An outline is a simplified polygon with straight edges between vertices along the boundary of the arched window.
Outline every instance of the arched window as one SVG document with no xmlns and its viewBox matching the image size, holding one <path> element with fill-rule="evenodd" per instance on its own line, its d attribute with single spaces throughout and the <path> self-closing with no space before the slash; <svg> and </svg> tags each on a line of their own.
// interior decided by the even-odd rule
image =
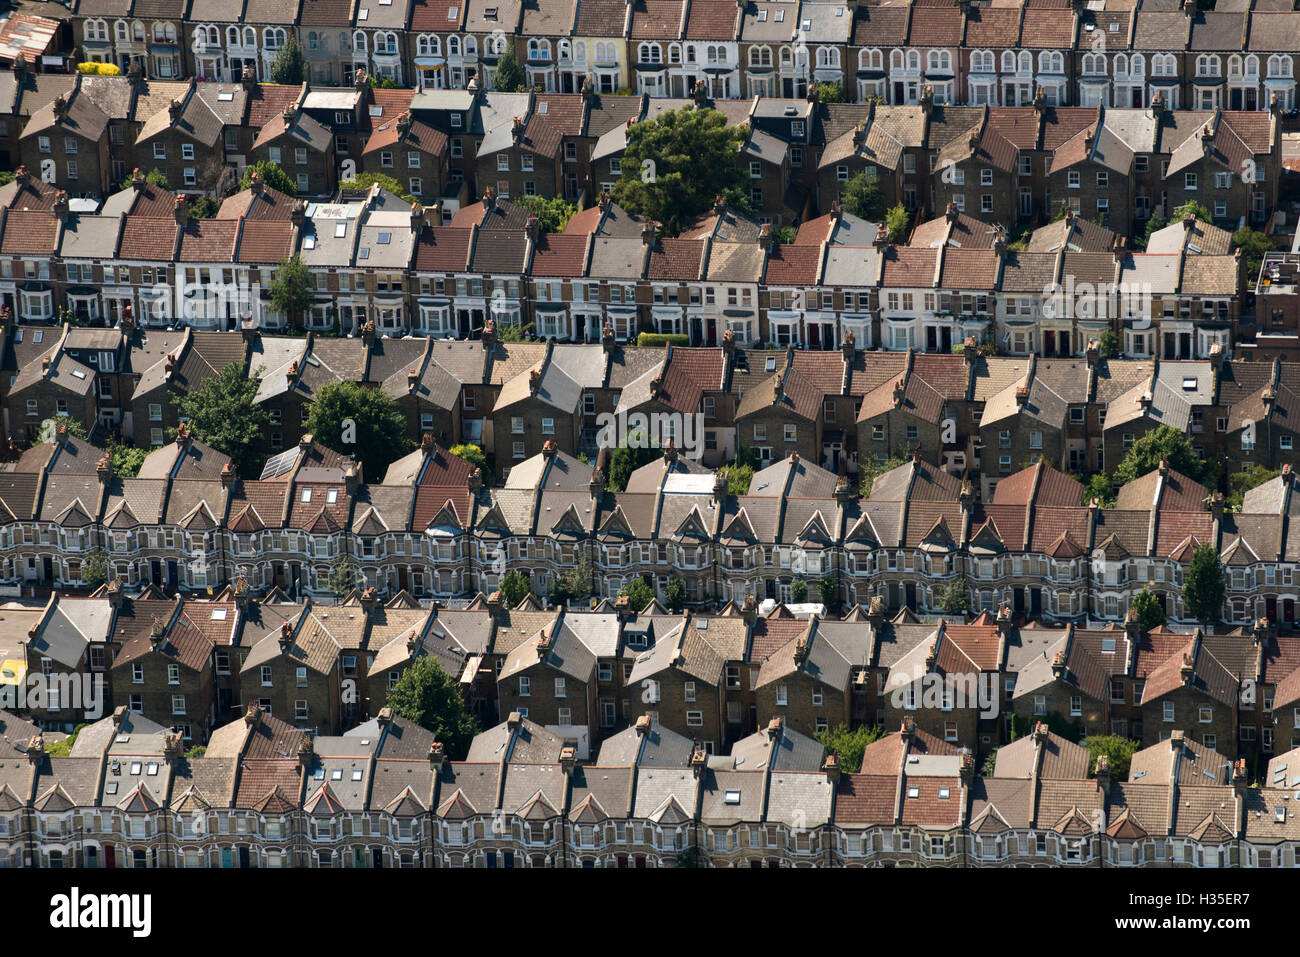
<svg viewBox="0 0 1300 957">
<path fill-rule="evenodd" d="M 478 53 L 477 40 L 474 36 L 466 36 L 464 39 L 464 56 L 467 58 L 476 58 Z M 498 55 L 504 51 L 506 42 L 503 36 L 495 41 L 489 37 L 487 41 L 494 53 Z"/>
<path fill-rule="evenodd" d="M 1145 73 L 1145 56 L 1139 52 L 1132 55 L 1129 71 L 1131 76 L 1136 77 L 1142 77 Z"/>
<path fill-rule="evenodd" d="M 452 35 L 447 38 L 447 49 L 449 57 L 455 57 L 460 55 L 461 49 L 461 41 L 459 37 Z"/>
<path fill-rule="evenodd" d="M 1016 57 L 1013 51 L 1007 50 L 1002 52 L 1002 72 L 1007 73 L 1016 73 Z"/>
<path fill-rule="evenodd" d="M 115 34 L 117 42 L 127 42 L 129 38 L 129 27 L 125 20 L 119 20 L 115 22 Z"/>
<path fill-rule="evenodd" d="M 353 37 L 353 49 L 356 54 L 365 55 L 368 49 L 366 34 L 359 30 L 354 32 Z"/>
<path fill-rule="evenodd" d="M 882 57 L 880 49 L 861 49 L 859 52 L 859 69 L 877 71 L 882 70 Z"/>
<path fill-rule="evenodd" d="M 841 65 L 839 48 L 834 47 L 824 46 L 817 49 L 817 64 L 818 68 L 829 69 L 837 69 Z"/>
<path fill-rule="evenodd" d="M 1251 78 L 1257 78 L 1259 75 L 1259 57 L 1253 54 L 1246 56 L 1244 63 L 1244 75 Z"/>
<path fill-rule="evenodd" d="M 915 71 L 919 71 L 921 67 L 921 59 L 919 51 L 910 49 L 907 53 L 907 66 L 909 70 Z"/>
<path fill-rule="evenodd" d="M 989 73 L 994 72 L 994 56 L 992 51 L 984 50 L 975 50 L 972 55 L 972 72 Z"/>
<path fill-rule="evenodd" d="M 896 49 L 891 51 L 890 58 L 891 70 L 896 70 L 900 71 L 904 69 L 904 55 L 902 51 Z"/>
<path fill-rule="evenodd" d="M 751 67 L 770 67 L 772 64 L 772 52 L 770 47 L 766 46 L 752 46 L 749 50 L 749 63 Z"/>
<path fill-rule="evenodd" d="M 1033 58 L 1031 53 L 1027 51 L 1021 51 L 1018 58 L 1018 72 L 1023 73 L 1032 73 L 1033 69 Z"/>
</svg>

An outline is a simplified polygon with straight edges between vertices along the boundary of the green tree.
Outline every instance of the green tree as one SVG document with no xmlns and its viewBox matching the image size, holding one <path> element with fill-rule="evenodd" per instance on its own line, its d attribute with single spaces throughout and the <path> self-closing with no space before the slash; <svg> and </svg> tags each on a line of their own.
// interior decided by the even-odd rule
<svg viewBox="0 0 1300 957">
<path fill-rule="evenodd" d="M 1102 358 L 1109 359 L 1115 358 L 1120 353 L 1121 343 L 1118 334 L 1112 330 L 1107 330 L 1101 334 L 1098 340 L 1098 350 Z"/>
<path fill-rule="evenodd" d="M 713 108 L 668 110 L 651 120 L 635 123 L 628 129 L 622 176 L 613 186 L 612 199 L 632 213 L 661 223 L 669 235 L 676 235 L 690 219 L 710 209 L 718 196 L 745 212 L 751 208 L 738 163 L 739 153 L 747 137 L 743 127 L 729 125 L 726 116 Z"/>
<path fill-rule="evenodd" d="M 340 600 L 349 594 L 354 588 L 358 587 L 362 580 L 356 565 L 350 556 L 345 553 L 340 553 L 330 565 L 327 575 L 327 586 L 330 592 L 336 600 Z"/>
<path fill-rule="evenodd" d="M 685 585 L 681 578 L 672 575 L 664 587 L 665 602 L 670 611 L 677 613 L 681 612 L 684 606 L 686 595 Z"/>
<path fill-rule="evenodd" d="M 901 203 L 889 210 L 886 216 L 885 223 L 889 236 L 889 242 L 894 245 L 901 245 L 906 241 L 911 224 L 911 216 Z"/>
<path fill-rule="evenodd" d="M 562 232 L 573 214 L 577 212 L 576 206 L 560 197 L 525 196 L 513 200 L 517 205 L 539 217 L 539 228 L 542 233 L 558 233 Z"/>
<path fill-rule="evenodd" d="M 783 245 L 789 245 L 796 242 L 798 229 L 794 226 L 782 226 L 774 228 L 772 235 L 774 244 Z"/>
<path fill-rule="evenodd" d="M 1132 756 L 1140 749 L 1141 745 L 1139 741 L 1112 735 L 1090 736 L 1086 745 L 1091 755 L 1089 774 L 1095 776 L 1097 759 L 1102 754 L 1108 758 L 1110 776 L 1113 781 L 1122 781 L 1128 778 Z"/>
<path fill-rule="evenodd" d="M 496 92 L 513 93 L 524 91 L 524 77 L 522 69 L 511 47 L 507 45 L 499 60 L 493 75 L 493 87 Z"/>
<path fill-rule="evenodd" d="M 44 443 L 53 442 L 59 425 L 63 425 L 67 427 L 68 434 L 72 437 L 88 441 L 88 431 L 83 423 L 68 416 L 59 416 L 45 419 L 42 421 L 38 435 L 38 441 Z"/>
<path fill-rule="evenodd" d="M 436 740 L 442 742 L 449 757 L 455 760 L 463 760 L 478 729 L 476 720 L 464 711 L 462 698 L 457 679 L 446 671 L 435 657 L 425 655 L 418 658 L 408 667 L 388 693 L 387 704 L 398 715 L 434 733 Z"/>
<path fill-rule="evenodd" d="M 250 188 L 252 180 L 252 175 L 255 171 L 260 177 L 264 185 L 292 197 L 296 195 L 296 184 L 283 170 L 279 165 L 268 160 L 264 160 L 245 167 L 245 171 L 239 189 L 244 190 Z"/>
<path fill-rule="evenodd" d="M 106 450 L 109 455 L 113 474 L 122 478 L 132 478 L 136 477 L 150 450 L 122 444 L 111 437 Z"/>
<path fill-rule="evenodd" d="M 1196 455 L 1187 436 L 1180 430 L 1168 425 L 1162 425 L 1137 439 L 1117 468 L 1114 477 L 1116 482 L 1122 485 L 1134 480 L 1158 468 L 1161 461 L 1166 461 L 1170 468 L 1187 476 L 1195 481 L 1200 481 L 1205 471 L 1204 463 Z"/>
<path fill-rule="evenodd" d="M 818 101 L 822 103 L 841 103 L 845 102 L 845 94 L 841 84 L 833 82 L 815 83 L 816 94 Z"/>
<path fill-rule="evenodd" d="M 808 589 L 806 581 L 800 579 L 796 579 L 792 582 L 791 589 L 791 601 L 795 604 L 802 604 L 806 602 L 808 595 Z"/>
<path fill-rule="evenodd" d="M 303 53 L 297 41 L 295 31 L 290 30 L 285 45 L 281 47 L 271 65 L 271 79 L 275 84 L 298 85 L 303 83 L 305 66 Z"/>
<path fill-rule="evenodd" d="M 759 461 L 756 451 L 741 446 L 737 451 L 735 461 L 726 468 L 726 474 L 729 493 L 736 496 L 746 495 L 759 465 Z"/>
<path fill-rule="evenodd" d="M 310 272 L 298 256 L 294 256 L 281 261 L 274 274 L 269 289 L 271 302 L 275 309 L 288 316 L 291 328 L 295 326 L 299 318 L 307 313 L 312 304 L 312 289 Z"/>
<path fill-rule="evenodd" d="M 1096 499 L 1102 507 L 1113 507 L 1116 500 L 1116 494 L 1111 480 L 1103 471 L 1090 476 L 1085 486 L 1085 503 Z"/>
<path fill-rule="evenodd" d="M 1189 200 L 1188 202 L 1174 209 L 1171 216 L 1171 222 L 1179 222 L 1189 215 L 1193 216 L 1197 219 L 1209 223 L 1213 221 L 1211 215 L 1204 205 L 1195 200 Z"/>
<path fill-rule="evenodd" d="M 467 443 L 463 443 L 451 447 L 450 454 L 466 461 L 480 470 L 480 478 L 484 486 L 491 485 L 491 473 L 488 467 L 486 456 L 481 447 Z"/>
<path fill-rule="evenodd" d="M 859 476 L 861 496 L 865 499 L 869 499 L 871 494 L 872 486 L 876 478 L 907 463 L 910 458 L 895 454 L 883 463 L 879 463 L 873 455 L 863 455 L 859 461 Z"/>
<path fill-rule="evenodd" d="M 883 213 L 883 200 L 879 186 L 875 179 L 868 177 L 865 171 L 859 171 L 846 180 L 841 192 L 841 203 L 843 210 L 851 215 L 870 220 L 879 220 Z"/>
<path fill-rule="evenodd" d="M 85 587 L 93 589 L 107 581 L 109 574 L 109 567 L 105 551 L 97 548 L 90 552 L 86 557 L 81 566 L 81 582 Z"/>
<path fill-rule="evenodd" d="M 1241 249 L 1246 263 L 1248 281 L 1253 282 L 1258 275 L 1266 253 L 1275 249 L 1275 245 L 1267 234 L 1247 227 L 1243 227 L 1232 234 L 1232 244 L 1234 249 Z"/>
<path fill-rule="evenodd" d="M 1143 633 L 1150 632 L 1167 624 L 1167 619 L 1158 597 L 1149 588 L 1145 587 L 1131 599 L 1131 607 L 1136 613 L 1139 627 Z"/>
<path fill-rule="evenodd" d="M 1043 720 L 1049 731 L 1073 743 L 1077 743 L 1083 729 L 1082 720 L 1070 720 L 1057 711 L 1049 711 Z"/>
<path fill-rule="evenodd" d="M 576 562 L 558 576 L 551 590 L 551 601 L 557 605 L 567 601 L 579 602 L 587 600 L 593 593 L 592 585 L 594 573 L 594 567 L 587 553 L 583 551 L 579 555 Z"/>
<path fill-rule="evenodd" d="M 395 178 L 386 174 L 370 172 L 361 172 L 351 179 L 341 181 L 339 185 L 341 191 L 356 192 L 368 191 L 373 185 L 378 184 L 380 188 L 401 198 L 404 202 L 411 203 L 417 202 L 417 198 L 407 192 Z"/>
<path fill-rule="evenodd" d="M 828 753 L 836 753 L 842 773 L 858 773 L 861 768 L 864 753 L 867 746 L 881 738 L 884 731 L 879 727 L 860 726 L 850 730 L 844 723 L 821 731 L 815 735 L 817 741 L 823 745 Z"/>
<path fill-rule="evenodd" d="M 1229 492 L 1225 500 L 1227 507 L 1235 511 L 1241 511 L 1244 505 L 1244 496 L 1246 492 L 1277 477 L 1279 473 L 1256 463 L 1246 471 L 1230 473 L 1228 477 L 1229 487 Z"/>
<path fill-rule="evenodd" d="M 244 453 L 263 439 L 269 423 L 269 418 L 264 408 L 254 403 L 260 369 L 252 377 L 245 375 L 244 362 L 237 360 L 228 364 L 214 377 L 202 379 L 196 389 L 175 393 L 173 401 L 180 418 L 186 422 L 196 438 L 232 459 L 240 473 L 246 476 L 255 475 L 258 463 L 254 457 Z"/>
<path fill-rule="evenodd" d="M 411 451 L 414 445 L 406 434 L 406 418 L 387 394 L 380 390 L 351 381 L 341 381 L 321 386 L 312 404 L 307 426 L 314 438 L 327 447 L 358 459 L 364 466 L 366 475 L 380 477 L 391 462 Z"/>
<path fill-rule="evenodd" d="M 627 442 L 619 445 L 610 455 L 606 485 L 609 491 L 618 493 L 625 490 L 633 472 L 655 460 L 662 454 L 659 449 L 649 445 L 644 432 L 637 430 L 628 435 Z"/>
<path fill-rule="evenodd" d="M 219 210 L 220 204 L 218 200 L 211 196 L 204 194 L 191 199 L 189 205 L 189 211 L 192 218 L 201 219 L 209 219 L 214 218 Z"/>
<path fill-rule="evenodd" d="M 964 578 L 953 581 L 940 591 L 938 597 L 938 606 L 945 615 L 963 615 L 969 610 L 969 603 L 967 595 L 967 583 Z"/>
<path fill-rule="evenodd" d="M 1194 551 L 1184 579 L 1183 591 L 1185 608 L 1195 619 L 1207 625 L 1220 617 L 1226 591 L 1226 574 L 1214 545 L 1205 544 L 1197 547 Z"/>
<path fill-rule="evenodd" d="M 517 569 L 509 569 L 501 579 L 498 588 L 507 607 L 513 608 L 533 593 L 531 580 Z"/>
<path fill-rule="evenodd" d="M 642 576 L 635 576 L 626 582 L 620 590 L 619 595 L 629 598 L 629 605 L 634 612 L 639 613 L 654 600 L 654 592 Z"/>
<path fill-rule="evenodd" d="M 1146 250 L 1151 236 L 1156 232 L 1163 228 L 1167 225 L 1167 221 L 1158 213 L 1155 213 L 1147 219 L 1142 235 L 1135 245 L 1139 251 Z"/>
<path fill-rule="evenodd" d="M 838 616 L 841 606 L 840 592 L 836 581 L 826 576 L 818 581 L 819 599 L 829 612 Z"/>
<path fill-rule="evenodd" d="M 146 183 L 161 190 L 170 190 L 169 184 L 165 174 L 155 167 L 144 175 Z M 120 189 L 124 190 L 132 187 L 132 180 L 129 176 L 120 186 Z"/>
</svg>

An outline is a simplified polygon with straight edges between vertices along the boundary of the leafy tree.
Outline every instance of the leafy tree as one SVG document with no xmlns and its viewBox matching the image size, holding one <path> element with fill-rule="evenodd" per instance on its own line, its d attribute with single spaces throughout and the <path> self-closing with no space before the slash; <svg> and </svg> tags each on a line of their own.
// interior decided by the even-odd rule
<svg viewBox="0 0 1300 957">
<path fill-rule="evenodd" d="M 369 78 L 369 83 L 372 88 L 385 89 L 396 89 L 398 85 L 395 79 L 391 77 L 379 77 L 372 75 Z"/>
<path fill-rule="evenodd" d="M 737 451 L 735 461 L 727 467 L 726 472 L 729 493 L 738 496 L 747 494 L 754 475 L 760 463 L 756 451 L 741 446 Z"/>
<path fill-rule="evenodd" d="M 841 606 L 840 592 L 835 580 L 825 577 L 818 581 L 819 600 L 826 608 L 828 612 L 835 614 L 839 613 Z"/>
<path fill-rule="evenodd" d="M 676 856 L 675 867 L 680 868 L 699 868 L 700 852 L 698 847 L 694 846 L 690 846 L 678 852 Z"/>
<path fill-rule="evenodd" d="M 1225 500 L 1226 507 L 1239 512 L 1244 506 L 1244 493 L 1277 477 L 1279 473 L 1256 463 L 1248 471 L 1230 473 L 1228 477 L 1229 487 L 1229 492 Z"/>
<path fill-rule="evenodd" d="M 938 597 L 938 606 L 945 615 L 964 615 L 969 609 L 965 578 L 953 581 L 940 591 Z"/>
<path fill-rule="evenodd" d="M 145 174 L 145 182 L 150 185 L 162 190 L 170 190 L 169 184 L 165 175 L 159 169 L 155 168 Z M 132 187 L 132 180 L 129 176 L 120 186 L 120 189 L 124 190 Z"/>
<path fill-rule="evenodd" d="M 1157 595 L 1148 588 L 1144 587 L 1141 591 L 1134 595 L 1130 605 L 1137 615 L 1138 625 L 1143 633 L 1149 632 L 1161 627 L 1167 623 L 1166 615 Z"/>
<path fill-rule="evenodd" d="M 1135 244 L 1138 250 L 1146 250 L 1151 236 L 1156 232 L 1163 228 L 1167 225 L 1167 221 L 1158 213 L 1155 213 L 1147 219 L 1145 228 L 1140 238 Z"/>
<path fill-rule="evenodd" d="M 635 576 L 627 581 L 620 590 L 619 595 L 629 598 L 629 604 L 633 611 L 639 613 L 654 600 L 654 592 L 642 576 Z"/>
<path fill-rule="evenodd" d="M 557 605 L 567 601 L 585 601 L 591 596 L 594 567 L 587 553 L 583 551 L 578 557 L 575 563 L 558 576 L 551 590 L 551 601 Z"/>
<path fill-rule="evenodd" d="M 868 177 L 865 171 L 859 171 L 850 177 L 844 184 L 841 194 L 841 205 L 845 212 L 869 220 L 879 220 L 883 212 L 883 200 L 878 183 L 873 179 Z"/>
<path fill-rule="evenodd" d="M 106 450 L 110 457 L 111 466 L 114 475 L 124 478 L 135 478 L 150 450 L 122 444 L 110 438 Z"/>
<path fill-rule="evenodd" d="M 522 69 L 512 49 L 508 45 L 501 55 L 494 73 L 493 85 L 494 91 L 510 93 L 522 92 L 524 88 L 524 77 Z"/>
<path fill-rule="evenodd" d="M 1198 546 L 1194 551 L 1184 579 L 1183 593 L 1186 610 L 1196 619 L 1206 625 L 1219 618 L 1226 591 L 1226 575 L 1215 546 L 1209 544 Z"/>
<path fill-rule="evenodd" d="M 502 578 L 498 586 L 503 600 L 508 607 L 515 607 L 533 592 L 531 581 L 517 569 L 509 569 Z"/>
<path fill-rule="evenodd" d="M 738 162 L 739 153 L 747 137 L 742 127 L 729 125 L 726 115 L 714 109 L 685 108 L 663 112 L 654 119 L 635 123 L 628 130 L 622 178 L 613 185 L 612 199 L 633 214 L 661 223 L 669 235 L 676 235 L 688 221 L 710 208 L 719 195 L 726 202 L 747 212 L 751 207 Z"/>
<path fill-rule="evenodd" d="M 1049 731 L 1073 743 L 1077 743 L 1081 735 L 1083 728 L 1081 720 L 1070 720 L 1060 713 L 1055 711 L 1049 711 L 1043 720 Z"/>
<path fill-rule="evenodd" d="M 669 579 L 664 588 L 665 603 L 673 613 L 681 612 L 684 606 L 686 595 L 685 585 L 681 578 L 674 576 Z"/>
<path fill-rule="evenodd" d="M 1241 249 L 1246 263 L 1248 277 L 1252 282 L 1260 271 L 1266 253 L 1275 249 L 1275 245 L 1267 234 L 1247 227 L 1235 231 L 1232 235 L 1232 244 L 1234 249 Z"/>
<path fill-rule="evenodd" d="M 481 447 L 468 443 L 463 443 L 451 447 L 449 451 L 451 455 L 455 456 L 480 469 L 480 478 L 485 486 L 491 484 L 490 471 L 487 465 L 486 456 Z"/>
<path fill-rule="evenodd" d="M 272 278 L 269 291 L 271 302 L 275 309 L 285 313 L 289 318 L 291 328 L 295 325 L 299 317 L 307 313 L 310 308 L 312 300 L 311 274 L 299 257 L 295 255 L 280 262 Z"/>
<path fill-rule="evenodd" d="M 179 417 L 185 421 L 197 439 L 230 457 L 242 475 L 255 475 L 258 462 L 253 456 L 245 456 L 246 449 L 257 444 L 263 437 L 269 424 L 269 418 L 264 408 L 254 403 L 260 369 L 251 377 L 245 375 L 243 361 L 236 360 L 228 364 L 214 377 L 203 379 L 195 389 L 174 394 L 174 403 Z"/>
<path fill-rule="evenodd" d="M 46 745 L 46 753 L 52 757 L 69 757 L 72 747 L 75 743 L 80 731 L 86 727 L 86 723 L 75 725 L 73 733 L 64 740 L 59 742 L 52 742 Z"/>
<path fill-rule="evenodd" d="M 391 462 L 411 451 L 414 445 L 406 434 L 406 419 L 388 394 L 353 381 L 341 381 L 321 386 L 312 405 L 307 426 L 314 438 L 325 446 L 338 452 L 351 455 L 364 465 L 366 475 L 380 476 Z"/>
<path fill-rule="evenodd" d="M 791 589 L 791 601 L 795 604 L 801 604 L 807 602 L 808 593 L 808 589 L 806 581 L 800 579 L 796 579 L 792 582 Z"/>
<path fill-rule="evenodd" d="M 360 584 L 361 578 L 358 568 L 349 555 L 342 553 L 330 564 L 327 576 L 327 586 L 330 592 L 336 600 L 341 600 Z"/>
<path fill-rule="evenodd" d="M 463 702 L 456 677 L 449 674 L 435 657 L 426 655 L 418 658 L 408 667 L 388 693 L 387 704 L 393 712 L 433 732 L 437 740 L 443 743 L 449 756 L 454 760 L 463 760 L 478 729 L 476 720 L 464 711 Z"/>
<path fill-rule="evenodd" d="M 1098 350 L 1102 358 L 1109 359 L 1116 357 L 1120 353 L 1121 343 L 1118 334 L 1112 330 L 1107 330 L 1101 334 L 1098 340 Z"/>
<path fill-rule="evenodd" d="M 513 200 L 516 204 L 538 217 L 540 232 L 545 233 L 562 233 L 571 216 L 578 211 L 576 206 L 560 197 L 525 196 Z"/>
<path fill-rule="evenodd" d="M 59 416 L 42 420 L 38 436 L 38 441 L 47 443 L 54 441 L 58 425 L 66 425 L 69 436 L 83 440 L 89 440 L 88 431 L 83 423 L 68 416 Z"/>
<path fill-rule="evenodd" d="M 895 454 L 882 464 L 877 462 L 874 456 L 868 455 L 860 457 L 859 468 L 860 491 L 863 499 L 869 499 L 873 483 L 876 478 L 907 463 L 910 459 L 901 455 Z"/>
<path fill-rule="evenodd" d="M 184 756 L 187 759 L 203 758 L 206 752 L 206 747 L 201 745 L 196 745 L 185 751 Z"/>
<path fill-rule="evenodd" d="M 1178 429 L 1168 425 L 1162 425 L 1137 439 L 1117 468 L 1114 477 L 1116 482 L 1122 485 L 1134 480 L 1158 468 L 1161 461 L 1167 461 L 1170 468 L 1183 474 L 1196 481 L 1200 481 L 1205 471 L 1204 463 L 1196 455 L 1187 436 Z"/>
<path fill-rule="evenodd" d="M 220 203 L 214 197 L 207 195 L 201 195 L 190 199 L 189 210 L 191 217 L 199 219 L 207 219 L 214 218 L 219 209 Z"/>
<path fill-rule="evenodd" d="M 818 101 L 822 103 L 841 103 L 845 102 L 845 94 L 841 84 L 832 82 L 814 84 Z"/>
<path fill-rule="evenodd" d="M 789 245 L 796 242 L 798 229 L 793 226 L 781 226 L 774 228 L 772 233 L 773 243 L 783 245 Z"/>
<path fill-rule="evenodd" d="M 824 747 L 828 753 L 836 753 L 841 771 L 847 773 L 856 773 L 860 771 L 865 749 L 869 745 L 882 737 L 883 730 L 880 726 L 872 727 L 863 725 L 850 730 L 846 725 L 841 724 L 817 733 L 815 737 Z"/>
<path fill-rule="evenodd" d="M 373 185 L 378 184 L 380 188 L 399 197 L 408 204 L 416 202 L 417 198 L 411 194 L 393 177 L 382 173 L 364 172 L 357 174 L 354 178 L 341 181 L 339 185 L 341 191 L 368 191 Z"/>
<path fill-rule="evenodd" d="M 264 185 L 268 186 L 291 197 L 296 195 L 296 183 L 283 170 L 279 165 L 268 160 L 264 160 L 246 167 L 240 185 L 240 191 L 251 187 L 253 172 L 258 173 Z"/>
<path fill-rule="evenodd" d="M 1186 203 L 1174 209 L 1171 216 L 1171 222 L 1179 222 L 1190 214 L 1203 222 L 1212 222 L 1212 216 L 1204 205 L 1195 200 L 1191 200 Z"/>
<path fill-rule="evenodd" d="M 1116 494 L 1110 479 L 1103 471 L 1090 476 L 1085 486 L 1085 501 L 1090 503 L 1093 499 L 1097 500 L 1102 507 L 1113 507 L 1116 500 Z"/>
<path fill-rule="evenodd" d="M 1089 775 L 1095 775 L 1097 759 L 1100 755 L 1107 755 L 1110 775 L 1113 781 L 1122 781 L 1128 778 L 1132 756 L 1140 749 L 1141 745 L 1139 741 L 1112 735 L 1090 736 L 1086 745 L 1091 754 Z"/>
<path fill-rule="evenodd" d="M 890 209 L 886 216 L 885 223 L 889 236 L 890 244 L 901 245 L 906 241 L 911 224 L 911 216 L 901 203 Z"/>
<path fill-rule="evenodd" d="M 15 171 L 10 170 L 0 170 L 0 186 L 7 185 L 15 180 Z"/>
<path fill-rule="evenodd" d="M 499 342 L 521 342 L 531 340 L 534 327 L 534 323 L 520 323 L 511 325 L 498 325 L 496 331 L 496 337 Z"/>
<path fill-rule="evenodd" d="M 82 564 L 80 570 L 82 583 L 85 587 L 93 589 L 107 581 L 109 573 L 109 567 L 105 551 L 97 548 L 88 554 Z"/>
<path fill-rule="evenodd" d="M 609 457 L 609 472 L 605 486 L 612 492 L 621 492 L 625 490 L 633 472 L 655 460 L 663 453 L 657 448 L 648 446 L 644 433 L 639 429 L 629 434 L 627 442 L 615 448 Z"/>
<path fill-rule="evenodd" d="M 297 41 L 295 31 L 289 31 L 286 43 L 280 49 L 271 66 L 271 79 L 275 84 L 299 85 L 303 82 L 305 65 L 303 53 Z"/>
</svg>

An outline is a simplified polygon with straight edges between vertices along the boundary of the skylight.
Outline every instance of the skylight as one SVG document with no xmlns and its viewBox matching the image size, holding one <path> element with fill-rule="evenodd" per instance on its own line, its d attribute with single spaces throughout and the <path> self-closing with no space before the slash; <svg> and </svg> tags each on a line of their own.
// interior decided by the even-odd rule
<svg viewBox="0 0 1300 957">
<path fill-rule="evenodd" d="M 741 791 L 735 790 L 737 791 L 729 791 L 725 792 L 724 803 L 728 805 L 737 805 L 740 803 L 741 795 Z"/>
<path fill-rule="evenodd" d="M 347 225 L 346 221 L 340 221 L 335 224 L 334 236 L 338 238 L 346 237 Z"/>
</svg>

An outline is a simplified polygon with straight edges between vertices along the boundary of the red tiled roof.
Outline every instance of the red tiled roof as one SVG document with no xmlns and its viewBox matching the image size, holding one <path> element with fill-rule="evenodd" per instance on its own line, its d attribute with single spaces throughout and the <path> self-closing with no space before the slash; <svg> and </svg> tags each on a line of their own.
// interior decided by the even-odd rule
<svg viewBox="0 0 1300 957">
<path fill-rule="evenodd" d="M 807 286 L 813 285 L 817 282 L 821 258 L 821 245 L 799 245 L 779 244 L 771 247 L 767 262 L 765 281 L 767 285 L 784 285 Z"/>
<path fill-rule="evenodd" d="M 128 260 L 139 260 L 168 263 L 173 261 L 180 229 L 174 218 L 150 217 L 130 215 L 125 217 L 119 245 L 118 258 Z"/>
<path fill-rule="evenodd" d="M 237 221 L 213 219 L 191 219 L 182 232 L 178 261 L 224 263 L 233 262 L 239 225 Z"/>
<path fill-rule="evenodd" d="M 650 255 L 646 278 L 653 280 L 699 280 L 704 241 L 666 238 L 658 241 Z"/>
<path fill-rule="evenodd" d="M 10 209 L 5 219 L 3 239 L 0 243 L 0 253 L 15 255 L 27 255 L 54 254 L 58 220 L 48 211 Z M 166 258 L 170 262 L 170 253 Z"/>
<path fill-rule="evenodd" d="M 244 221 L 240 235 L 237 258 L 240 263 L 277 263 L 291 256 L 293 251 L 293 225 L 287 220 L 253 219 Z"/>
<path fill-rule="evenodd" d="M 421 232 L 415 255 L 415 271 L 455 272 L 465 270 L 468 264 L 470 243 L 473 233 L 472 229 L 446 226 L 442 227 L 425 227 Z"/>
<path fill-rule="evenodd" d="M 686 39 L 711 40 L 734 40 L 736 36 L 738 6 L 731 0 L 691 0 L 685 34 Z"/>
<path fill-rule="evenodd" d="M 410 30 L 418 32 L 456 32 L 463 20 L 465 10 L 468 5 L 460 0 L 415 0 L 412 6 Z M 450 9 L 456 9 L 456 14 L 450 18 L 448 14 Z"/>
<path fill-rule="evenodd" d="M 551 277 L 574 277 L 581 276 L 584 269 L 589 238 L 585 235 L 542 234 L 535 245 L 530 274 L 534 276 Z"/>
</svg>

